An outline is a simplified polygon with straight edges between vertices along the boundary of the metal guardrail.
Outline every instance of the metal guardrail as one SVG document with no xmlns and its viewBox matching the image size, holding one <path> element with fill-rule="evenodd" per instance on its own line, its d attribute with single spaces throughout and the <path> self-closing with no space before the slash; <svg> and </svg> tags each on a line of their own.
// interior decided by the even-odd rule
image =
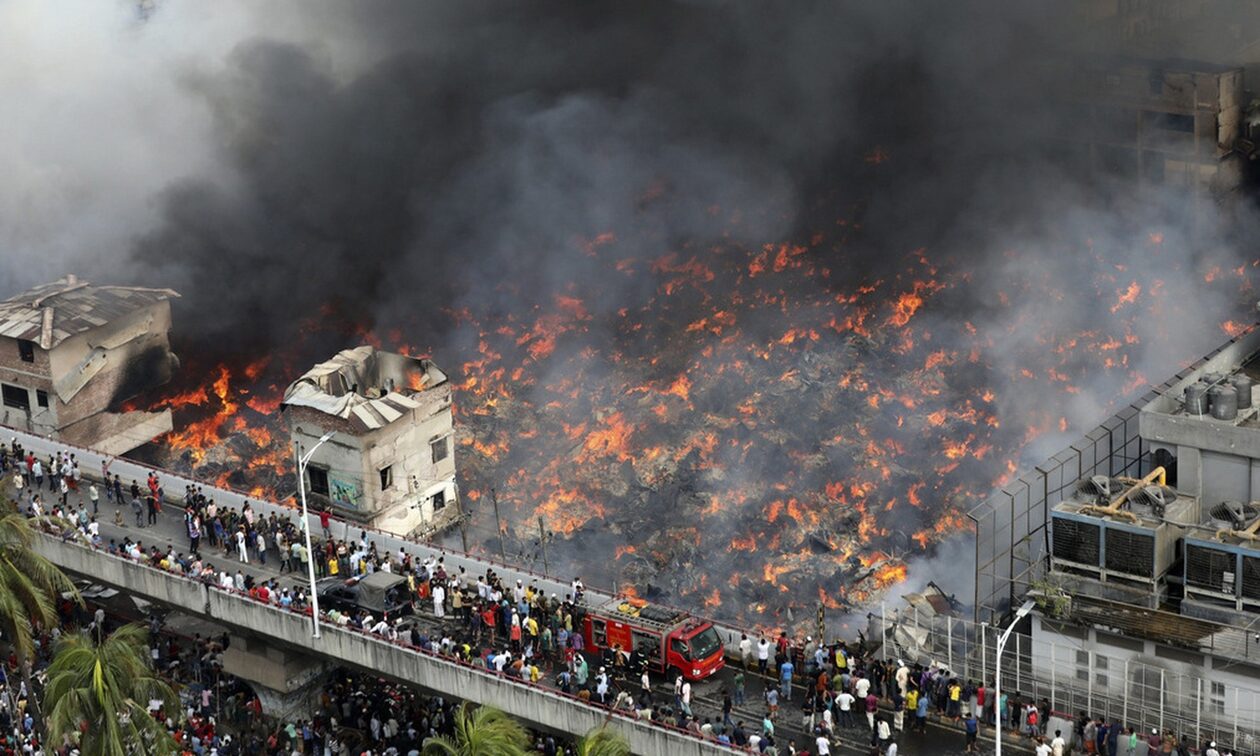
<svg viewBox="0 0 1260 756">
<path fill-rule="evenodd" d="M 85 476 L 98 480 L 102 459 L 111 459 L 110 469 L 126 478 L 142 480 L 151 472 L 157 473 L 163 482 L 169 501 L 183 501 L 170 496 L 172 489 L 180 490 L 187 485 L 200 486 L 219 506 L 240 509 L 247 500 L 261 517 L 275 513 L 279 517 L 300 520 L 300 510 L 293 506 L 270 501 L 244 492 L 219 487 L 209 482 L 170 471 L 37 435 L 9 426 L 0 425 L 0 434 L 15 438 L 26 448 L 45 456 L 62 450 L 75 453 Z M 482 555 L 474 555 L 402 535 L 361 525 L 344 519 L 333 517 L 330 529 L 334 538 L 349 540 L 358 532 L 368 533 L 379 549 L 396 554 L 401 547 L 417 559 L 444 557 L 449 571 L 464 566 L 471 577 L 492 569 L 510 582 L 518 579 L 528 583 L 533 582 L 546 591 L 563 596 L 571 590 L 569 581 Z M 692 612 L 683 612 L 692 617 L 712 622 L 722 635 L 727 652 L 737 654 L 741 632 L 757 638 L 757 630 L 716 621 Z M 605 604 L 616 598 L 615 592 L 601 587 L 587 585 L 584 593 L 587 605 Z M 318 513 L 309 513 L 308 522 L 313 536 L 322 532 Z M 662 608 L 683 611 L 664 604 L 656 604 Z"/>
<path fill-rule="evenodd" d="M 1136 728 L 1141 733 L 1172 731 L 1191 740 L 1192 749 L 1212 740 L 1237 755 L 1255 754 L 1260 743 L 1260 676 L 1253 687 L 1230 684 L 1206 674 L 1190 674 L 1197 651 L 1186 651 L 1183 659 L 1145 657 L 1138 659 L 1106 655 L 1107 647 L 1084 642 L 1073 644 L 1071 633 L 1087 633 L 1087 627 L 1053 624 L 1054 635 L 1035 638 L 1025 633 L 1012 634 L 1003 656 L 1003 693 L 1048 700 L 1053 711 L 1070 720 L 1081 711 Z M 998 638 L 1003 626 L 904 610 L 872 617 L 874 634 L 885 641 L 881 651 L 885 658 L 942 665 L 960 679 L 991 684 Z"/>
<path fill-rule="evenodd" d="M 239 627 L 248 632 L 253 628 L 241 622 L 251 611 L 264 610 L 294 625 L 287 634 L 302 639 L 301 648 L 308 653 L 322 654 L 321 642 L 310 638 L 308 626 L 310 611 L 288 609 L 260 601 L 242 593 L 137 562 L 122 556 L 116 556 L 74 540 L 40 532 L 37 549 L 54 561 L 71 561 L 60 551 L 63 547 L 83 551 L 87 560 L 107 559 L 123 565 L 125 572 L 144 571 L 160 579 L 198 588 L 195 596 L 183 591 L 168 594 L 180 596 L 179 605 L 186 610 L 209 616 L 214 620 Z M 509 688 L 564 701 L 565 705 L 579 706 L 604 718 L 618 721 L 626 727 L 641 728 L 682 739 L 669 753 L 741 753 L 749 749 L 727 746 L 666 723 L 641 720 L 625 712 L 535 683 L 510 677 L 466 662 L 415 646 L 403 640 L 392 641 L 352 626 L 329 623 L 320 625 L 325 633 L 348 634 L 394 652 L 408 654 L 451 668 L 469 671 Z M 226 602 L 233 608 L 217 617 L 213 612 L 212 603 Z M 497 698 L 493 703 L 511 711 L 502 698 Z M 134 580 L 129 587 L 133 589 L 144 581 Z M 149 594 L 150 598 L 165 602 L 163 597 Z M 426 681 L 408 680 L 414 683 L 424 685 Z M 98 574 L 93 579 L 109 581 Z M 458 691 L 443 691 L 457 697 Z M 87 571 L 68 566 L 74 572 Z M 536 722 L 547 727 L 547 722 Z"/>
</svg>

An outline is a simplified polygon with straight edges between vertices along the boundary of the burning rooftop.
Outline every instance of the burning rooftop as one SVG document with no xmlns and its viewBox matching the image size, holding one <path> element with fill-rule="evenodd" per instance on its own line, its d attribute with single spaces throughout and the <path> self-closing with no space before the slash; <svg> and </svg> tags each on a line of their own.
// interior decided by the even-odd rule
<svg viewBox="0 0 1260 756">
<path fill-rule="evenodd" d="M 434 531 L 458 518 L 452 441 L 453 421 L 450 386 L 446 375 L 429 360 L 379 350 L 366 345 L 341 351 L 331 359 L 313 367 L 289 386 L 279 407 L 288 419 L 291 439 L 301 453 L 310 448 L 312 456 L 304 480 L 313 496 L 345 515 L 393 532 Z M 334 435 L 323 445 L 317 440 L 327 431 Z"/>
<path fill-rule="evenodd" d="M 442 389 L 448 377 L 430 361 L 377 350 L 370 345 L 340 351 L 334 358 L 313 367 L 287 388 L 282 402 L 283 407 L 307 407 L 346 421 L 348 432 L 361 434 L 380 429 L 427 405 L 450 405 L 450 388 Z"/>
</svg>

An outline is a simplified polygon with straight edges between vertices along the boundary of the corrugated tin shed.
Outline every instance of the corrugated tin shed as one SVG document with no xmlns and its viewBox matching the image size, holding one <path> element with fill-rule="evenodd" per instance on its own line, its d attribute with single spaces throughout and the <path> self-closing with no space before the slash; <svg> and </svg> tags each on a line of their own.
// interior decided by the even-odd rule
<svg viewBox="0 0 1260 756">
<path fill-rule="evenodd" d="M 384 358 L 400 361 L 415 374 L 425 376 L 423 390 L 434 388 L 444 383 L 447 377 L 426 360 L 376 351 L 371 345 L 341 351 L 330 360 L 316 365 L 287 388 L 282 404 L 292 406 L 304 406 L 347 420 L 355 431 L 361 433 L 379 429 L 405 416 L 422 405 L 403 392 L 409 390 L 402 374 L 395 376 L 395 388 L 381 392 L 379 385 L 384 383 L 380 361 Z"/>
<path fill-rule="evenodd" d="M 51 349 L 72 336 L 92 330 L 152 304 L 180 296 L 172 290 L 117 286 L 96 286 L 69 276 L 55 282 L 42 285 L 0 302 L 0 336 L 37 342 L 42 349 Z"/>
</svg>

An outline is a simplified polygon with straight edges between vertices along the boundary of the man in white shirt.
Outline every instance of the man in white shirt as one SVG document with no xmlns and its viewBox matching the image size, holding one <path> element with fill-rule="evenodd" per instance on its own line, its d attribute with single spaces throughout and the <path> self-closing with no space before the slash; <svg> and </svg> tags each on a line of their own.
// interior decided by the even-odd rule
<svg viewBox="0 0 1260 756">
<path fill-rule="evenodd" d="M 1051 743 L 1051 748 L 1053 756 L 1065 756 L 1066 750 L 1066 742 L 1062 735 L 1060 730 L 1055 730 L 1055 736 Z"/>
<path fill-rule="evenodd" d="M 839 704 L 840 714 L 840 725 L 844 728 L 849 728 L 853 726 L 852 713 L 852 707 L 856 699 L 849 691 L 843 690 L 836 699 Z"/>
<path fill-rule="evenodd" d="M 1036 756 L 1050 756 L 1051 752 L 1051 746 L 1045 743 L 1043 738 L 1039 736 L 1037 738 L 1037 744 L 1035 748 Z"/>
<path fill-rule="evenodd" d="M 887 720 L 881 717 L 877 721 L 877 728 L 876 728 L 878 739 L 881 743 L 887 743 L 891 738 L 891 729 Z"/>
<path fill-rule="evenodd" d="M 496 672 L 502 673 L 504 669 L 511 660 L 511 655 L 509 651 L 505 651 L 494 657 L 492 661 Z"/>
<path fill-rule="evenodd" d="M 816 750 L 817 756 L 830 756 L 831 753 L 829 739 L 824 735 L 819 735 L 816 740 Z"/>
<path fill-rule="evenodd" d="M 445 590 L 439 583 L 433 587 L 432 598 L 435 616 L 442 619 L 445 615 L 444 601 L 445 603 Z"/>
<path fill-rule="evenodd" d="M 856 698 L 860 700 L 865 699 L 869 691 L 871 684 L 868 678 L 863 677 L 858 679 L 855 685 L 855 690 Z"/>
<path fill-rule="evenodd" d="M 758 660 L 759 674 L 766 675 L 769 656 L 770 644 L 765 637 L 761 637 L 758 643 Z"/>
<path fill-rule="evenodd" d="M 752 642 L 746 634 L 741 634 L 741 639 L 739 643 L 739 648 L 742 665 L 745 670 L 749 669 L 749 665 L 751 660 Z"/>
<path fill-rule="evenodd" d="M 897 659 L 897 668 L 895 674 L 895 678 L 899 691 L 900 696 L 904 698 L 907 693 L 908 684 L 910 672 L 908 668 L 901 659 Z"/>
</svg>

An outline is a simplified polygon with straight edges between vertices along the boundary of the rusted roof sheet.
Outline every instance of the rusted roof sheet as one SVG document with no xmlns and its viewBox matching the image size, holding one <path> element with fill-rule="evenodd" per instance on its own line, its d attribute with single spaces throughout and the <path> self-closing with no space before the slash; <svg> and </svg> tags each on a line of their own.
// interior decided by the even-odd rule
<svg viewBox="0 0 1260 756">
<path fill-rule="evenodd" d="M 69 337 L 89 331 L 156 303 L 179 296 L 174 290 L 118 286 L 96 286 L 70 276 L 55 282 L 39 286 L 0 302 L 0 336 L 34 341 L 44 349 L 52 349 Z"/>
</svg>

